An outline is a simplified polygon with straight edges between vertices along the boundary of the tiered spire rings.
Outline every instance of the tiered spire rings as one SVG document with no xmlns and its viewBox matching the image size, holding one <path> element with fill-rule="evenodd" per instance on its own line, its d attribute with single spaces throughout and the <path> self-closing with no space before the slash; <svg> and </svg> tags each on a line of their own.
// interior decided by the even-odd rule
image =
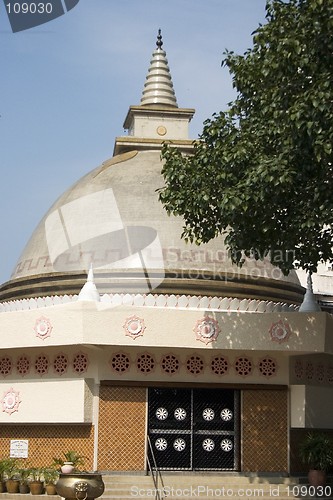
<svg viewBox="0 0 333 500">
<path fill-rule="evenodd" d="M 166 56 L 166 52 L 162 49 L 163 43 L 160 29 L 158 33 L 155 52 L 153 52 L 141 100 L 141 105 L 161 105 L 174 107 L 178 107 L 168 63 Z"/>
</svg>

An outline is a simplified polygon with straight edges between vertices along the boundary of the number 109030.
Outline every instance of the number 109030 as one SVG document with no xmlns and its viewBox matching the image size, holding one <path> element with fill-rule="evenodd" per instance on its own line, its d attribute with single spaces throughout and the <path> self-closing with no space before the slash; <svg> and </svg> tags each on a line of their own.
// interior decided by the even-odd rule
<svg viewBox="0 0 333 500">
<path fill-rule="evenodd" d="M 52 3 L 48 2 L 49 3 L 39 2 L 34 2 L 30 3 L 24 2 L 22 3 L 17 2 L 11 3 L 6 4 L 8 14 L 51 14 L 53 8 Z"/>
</svg>

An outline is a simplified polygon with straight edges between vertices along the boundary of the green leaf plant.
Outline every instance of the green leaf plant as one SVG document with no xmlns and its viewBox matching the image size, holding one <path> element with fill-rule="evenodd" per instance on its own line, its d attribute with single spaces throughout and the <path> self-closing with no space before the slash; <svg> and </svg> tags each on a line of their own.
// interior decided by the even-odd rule
<svg viewBox="0 0 333 500">
<path fill-rule="evenodd" d="M 198 244 L 209 241 L 222 234 L 233 261 L 241 266 L 245 257 L 267 258 L 287 275 L 295 266 L 315 273 L 319 261 L 333 262 L 332 243 L 333 211 L 333 157 L 332 153 L 333 135 L 333 0 L 269 0 L 266 5 L 266 24 L 260 25 L 253 35 L 253 46 L 240 56 L 226 50 L 223 63 L 230 71 L 237 94 L 227 110 L 215 114 L 205 122 L 199 140 L 195 142 L 193 156 L 183 156 L 174 146 L 165 144 L 162 151 L 165 186 L 159 190 L 159 197 L 167 212 L 184 217 L 184 225 L 182 237 Z"/>
</svg>

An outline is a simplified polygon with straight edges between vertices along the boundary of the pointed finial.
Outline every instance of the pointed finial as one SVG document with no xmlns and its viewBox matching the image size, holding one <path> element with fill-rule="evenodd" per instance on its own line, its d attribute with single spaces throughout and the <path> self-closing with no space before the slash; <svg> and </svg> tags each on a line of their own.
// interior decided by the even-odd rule
<svg viewBox="0 0 333 500">
<path fill-rule="evenodd" d="M 100 300 L 100 296 L 94 282 L 93 269 L 92 262 L 91 264 L 88 273 L 86 282 L 82 288 L 78 296 L 78 301 L 94 301 L 99 302 Z"/>
<path fill-rule="evenodd" d="M 157 40 L 156 43 L 157 49 L 162 49 L 163 44 L 161 32 L 161 29 L 159 29 L 158 32 Z"/>
<path fill-rule="evenodd" d="M 313 293 L 313 289 L 312 274 L 311 272 L 308 272 L 307 281 L 307 287 L 306 292 L 304 296 L 302 304 L 300 305 L 299 312 L 316 312 L 321 311 L 321 309 Z"/>
<path fill-rule="evenodd" d="M 87 281 L 90 282 L 94 282 L 93 267 L 92 263 L 91 262 L 90 267 L 88 272 Z"/>
<path fill-rule="evenodd" d="M 312 273 L 310 272 L 308 272 L 307 279 L 307 289 L 311 292 L 313 292 L 313 286 L 312 277 Z"/>
</svg>

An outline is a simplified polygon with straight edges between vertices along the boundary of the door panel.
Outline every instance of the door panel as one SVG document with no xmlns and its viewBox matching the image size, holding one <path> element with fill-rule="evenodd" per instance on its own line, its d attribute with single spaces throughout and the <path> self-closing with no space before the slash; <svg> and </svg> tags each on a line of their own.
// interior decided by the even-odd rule
<svg viewBox="0 0 333 500">
<path fill-rule="evenodd" d="M 178 430 L 182 429 L 191 430 L 191 417 L 192 399 L 191 390 L 187 389 L 158 389 L 149 389 L 149 428 L 158 429 Z"/>
<path fill-rule="evenodd" d="M 148 431 L 157 465 L 160 469 L 169 470 L 237 470 L 238 466 L 239 414 L 238 391 L 219 389 L 174 389 L 155 388 L 149 389 L 148 410 Z"/>
<path fill-rule="evenodd" d="M 237 407 L 235 403 L 235 391 L 231 390 L 220 390 L 198 389 L 193 391 L 193 427 L 194 441 L 193 468 L 199 470 L 214 469 L 235 470 L 237 466 L 235 444 L 235 425 L 236 421 L 235 414 Z"/>
<path fill-rule="evenodd" d="M 169 470 L 191 470 L 192 439 L 191 433 L 168 433 L 160 432 L 162 433 L 151 434 L 150 437 L 156 462 L 160 469 Z"/>
<path fill-rule="evenodd" d="M 206 434 L 205 433 L 201 434 L 198 433 L 194 435 L 194 461 L 193 468 L 197 470 L 206 470 L 210 469 L 219 470 L 235 470 L 234 461 L 234 436 L 230 435 L 216 434 L 212 433 Z"/>
<path fill-rule="evenodd" d="M 192 392 L 188 389 L 155 389 L 149 389 L 149 399 L 148 403 L 149 413 L 149 435 L 156 462 L 159 468 L 166 470 L 191 470 L 192 465 Z M 153 459 L 150 455 L 149 460 Z"/>
</svg>

